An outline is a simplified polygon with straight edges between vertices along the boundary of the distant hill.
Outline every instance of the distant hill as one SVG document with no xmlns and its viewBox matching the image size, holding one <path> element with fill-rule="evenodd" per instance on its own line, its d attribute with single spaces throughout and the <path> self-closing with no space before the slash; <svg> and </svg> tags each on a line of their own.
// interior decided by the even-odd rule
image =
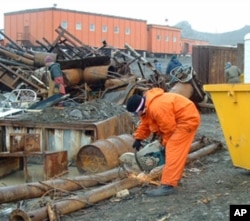
<svg viewBox="0 0 250 221">
<path fill-rule="evenodd" d="M 200 32 L 192 29 L 191 25 L 186 21 L 183 21 L 173 26 L 182 29 L 181 34 L 181 36 L 184 38 L 208 41 L 210 45 L 230 45 L 235 46 L 240 43 L 244 43 L 244 38 L 247 33 L 250 33 L 250 26 L 246 26 L 241 29 L 230 32 L 220 33 L 212 33 Z"/>
</svg>

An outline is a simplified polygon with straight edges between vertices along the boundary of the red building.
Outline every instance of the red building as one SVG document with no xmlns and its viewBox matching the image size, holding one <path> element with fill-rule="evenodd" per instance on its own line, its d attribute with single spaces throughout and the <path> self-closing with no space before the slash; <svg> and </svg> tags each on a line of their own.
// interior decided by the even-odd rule
<svg viewBox="0 0 250 221">
<path fill-rule="evenodd" d="M 197 46 L 199 45 L 201 46 L 208 45 L 210 44 L 206 41 L 191 39 L 182 38 L 181 41 L 181 54 L 184 55 L 192 55 L 193 50 L 193 46 Z"/>
<path fill-rule="evenodd" d="M 147 51 L 150 53 L 171 54 L 180 54 L 181 52 L 181 29 L 160 25 L 148 25 L 148 30 L 147 35 L 148 33 L 148 38 Z"/>
<path fill-rule="evenodd" d="M 4 15 L 4 32 L 12 41 L 24 46 L 31 45 L 38 45 L 36 41 L 42 42 L 44 37 L 49 42 L 53 43 L 58 36 L 58 34 L 55 30 L 60 26 L 69 32 L 83 43 L 92 47 L 99 47 L 105 39 L 107 43 L 115 48 L 124 49 L 125 43 L 130 45 L 137 51 L 154 54 L 161 54 L 165 55 L 172 54 L 183 54 L 183 50 L 185 49 L 185 53 L 189 53 L 191 49 L 187 45 L 193 44 L 186 40 L 181 39 L 181 29 L 160 25 L 149 25 L 146 20 L 141 20 L 93 13 L 62 9 L 54 8 L 46 8 L 25 10 L 6 13 Z"/>
</svg>

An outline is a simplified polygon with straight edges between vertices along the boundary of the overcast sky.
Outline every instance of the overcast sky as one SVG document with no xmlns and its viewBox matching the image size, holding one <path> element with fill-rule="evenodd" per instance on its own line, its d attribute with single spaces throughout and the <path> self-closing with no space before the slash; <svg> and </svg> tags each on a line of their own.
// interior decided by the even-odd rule
<svg viewBox="0 0 250 221">
<path fill-rule="evenodd" d="M 168 0 L 39 0 L 8 0 L 1 2 L 0 13 L 0 29 L 4 28 L 4 13 L 28 9 L 51 7 L 55 4 L 57 4 L 57 8 L 68 9 L 80 11 L 96 13 L 146 20 L 148 24 L 173 25 L 182 21 L 188 21 L 192 27 L 197 31 L 215 33 L 219 33 L 232 31 L 243 28 L 246 25 L 250 25 L 249 12 L 249 4 L 247 0 Z"/>
</svg>

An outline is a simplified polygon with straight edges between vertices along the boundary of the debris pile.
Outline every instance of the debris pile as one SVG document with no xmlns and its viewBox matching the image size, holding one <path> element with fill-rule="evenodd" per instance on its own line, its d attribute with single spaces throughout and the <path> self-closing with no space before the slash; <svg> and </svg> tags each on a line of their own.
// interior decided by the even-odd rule
<svg viewBox="0 0 250 221">
<path fill-rule="evenodd" d="M 202 88 L 202 84 L 196 77 L 195 72 L 191 66 L 185 67 L 183 66 L 171 72 L 170 76 L 161 73 L 155 68 L 153 64 L 139 54 L 132 46 L 125 44 L 123 49 L 118 49 L 110 45 L 104 40 L 101 47 L 95 48 L 86 45 L 66 30 L 59 26 L 56 30 L 58 35 L 54 42 L 49 42 L 44 36 L 43 43 L 37 40 L 38 47 L 29 48 L 18 45 L 1 32 L 0 34 L 6 37 L 10 43 L 5 47 L 0 47 L 0 56 L 1 60 L 0 65 L 0 84 L 2 93 L 9 92 L 15 90 L 28 89 L 34 91 L 37 101 L 46 100 L 49 96 L 49 71 L 45 67 L 44 60 L 47 55 L 51 55 L 58 64 L 59 62 L 62 71 L 67 93 L 70 98 L 80 103 L 100 98 L 104 99 L 120 104 L 125 104 L 127 99 L 131 94 L 136 93 L 142 94 L 144 91 L 154 87 L 160 87 L 166 91 L 170 91 L 178 83 L 182 85 L 188 84 L 192 86 L 191 95 L 189 98 L 198 104 L 204 102 L 207 95 Z M 24 96 L 15 97 L 16 104 Z"/>
<path fill-rule="evenodd" d="M 77 104 L 77 105 L 73 103 L 73 106 L 59 107 L 48 107 L 40 111 L 31 111 L 33 110 L 27 111 L 26 109 L 26 113 L 21 114 L 18 118 L 19 121 L 30 121 L 39 123 L 43 122 L 56 123 L 62 122 L 66 123 L 83 121 L 94 122 L 105 120 L 114 116 L 118 116 L 127 111 L 122 105 L 118 105 L 105 100 L 99 99 L 95 100 L 89 101 L 82 104 Z M 12 116 L 13 119 L 16 116 Z"/>
</svg>

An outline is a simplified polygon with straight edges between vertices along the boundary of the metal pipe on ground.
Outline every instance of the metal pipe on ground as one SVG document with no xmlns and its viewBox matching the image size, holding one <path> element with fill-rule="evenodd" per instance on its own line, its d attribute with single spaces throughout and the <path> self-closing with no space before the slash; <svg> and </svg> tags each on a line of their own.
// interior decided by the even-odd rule
<svg viewBox="0 0 250 221">
<path fill-rule="evenodd" d="M 202 148 L 189 154 L 188 156 L 187 163 L 188 163 L 195 160 L 199 158 L 210 154 L 214 152 L 222 147 L 221 143 L 220 143 L 216 142 L 218 143 L 213 143 Z"/>
<path fill-rule="evenodd" d="M 189 154 L 190 153 L 202 148 L 203 147 L 211 143 L 208 138 L 204 136 L 205 137 L 203 137 L 199 140 L 193 142 L 190 148 Z"/>
<path fill-rule="evenodd" d="M 85 193 L 83 197 L 73 197 L 66 199 L 64 199 L 54 204 L 53 208 L 56 208 L 55 214 L 56 213 L 60 212 L 60 215 L 68 214 L 79 210 L 84 208 L 89 205 L 107 199 L 111 197 L 121 190 L 128 189 L 138 186 L 142 185 L 144 183 L 148 183 L 156 179 L 161 175 L 162 171 L 164 165 L 161 166 L 156 168 L 152 170 L 149 174 L 145 174 L 142 176 L 131 175 L 127 178 L 114 182 L 92 190 Z M 49 215 L 48 216 L 48 211 L 47 206 L 31 211 L 26 212 L 22 210 L 18 209 L 12 211 L 10 215 L 10 221 L 34 221 L 47 220 Z M 195 151 L 189 154 L 188 157 L 187 164 L 194 160 L 201 157 L 211 153 L 221 147 L 221 143 L 213 143 L 203 148 L 198 151 Z"/>
<path fill-rule="evenodd" d="M 67 178 L 68 179 L 58 179 L 32 183 L 17 185 L 2 187 L 0 189 L 0 204 L 4 203 L 15 202 L 21 200 L 37 198 L 42 196 L 51 190 L 61 190 L 74 191 L 82 189 L 88 187 L 94 186 L 100 183 L 104 183 L 112 180 L 118 178 L 125 178 L 126 176 L 124 171 L 119 168 L 115 168 L 113 169 L 92 175 L 86 175 L 75 177 L 71 179 Z M 53 193 L 54 191 L 50 192 Z"/>
<path fill-rule="evenodd" d="M 62 215 L 68 214 L 79 210 L 84 208 L 89 205 L 107 199 L 111 197 L 121 190 L 128 189 L 141 185 L 144 182 L 134 177 L 130 177 L 106 185 L 95 189 L 88 192 L 82 197 L 72 197 L 55 203 L 53 207 Z M 18 209 L 12 211 L 9 220 L 12 221 L 35 221 L 48 220 L 48 215 L 47 206 L 28 212 Z"/>
</svg>

